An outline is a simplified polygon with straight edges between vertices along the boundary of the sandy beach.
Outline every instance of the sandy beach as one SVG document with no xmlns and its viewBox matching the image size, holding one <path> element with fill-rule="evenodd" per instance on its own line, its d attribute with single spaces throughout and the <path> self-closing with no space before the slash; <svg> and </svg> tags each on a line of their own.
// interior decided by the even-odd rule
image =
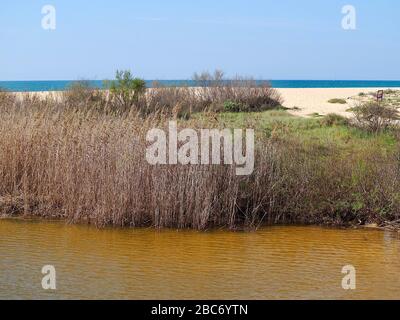
<svg viewBox="0 0 400 320">
<path fill-rule="evenodd" d="M 346 116 L 350 116 L 350 113 L 346 112 L 346 110 L 353 106 L 357 101 L 358 96 L 361 92 L 365 93 L 374 92 L 387 89 L 388 88 L 292 88 L 287 89 L 277 89 L 282 95 L 284 99 L 284 106 L 288 108 L 292 108 L 296 107 L 301 109 L 299 110 L 290 110 L 291 113 L 297 115 L 307 117 L 314 113 L 317 113 L 321 115 L 325 115 L 330 113 L 334 113 Z M 335 98 L 347 100 L 347 104 L 341 104 L 329 103 L 328 101 Z M 389 88 L 393 90 L 399 90 L 400 88 Z"/>
<path fill-rule="evenodd" d="M 349 117 L 351 114 L 345 110 L 347 110 L 356 104 L 359 100 L 359 95 L 361 92 L 366 93 L 389 89 L 389 88 L 279 88 L 277 89 L 284 99 L 284 107 L 296 110 L 289 110 L 290 113 L 297 116 L 308 117 L 317 113 L 321 115 L 325 115 L 330 113 L 334 113 Z M 18 93 L 17 94 L 22 97 L 27 94 L 37 94 L 43 98 L 54 93 L 56 97 L 59 92 L 52 91 L 54 92 L 40 92 Z M 347 104 L 329 103 L 328 101 L 335 98 L 347 100 Z M 393 90 L 400 90 L 400 88 L 390 88 Z"/>
</svg>

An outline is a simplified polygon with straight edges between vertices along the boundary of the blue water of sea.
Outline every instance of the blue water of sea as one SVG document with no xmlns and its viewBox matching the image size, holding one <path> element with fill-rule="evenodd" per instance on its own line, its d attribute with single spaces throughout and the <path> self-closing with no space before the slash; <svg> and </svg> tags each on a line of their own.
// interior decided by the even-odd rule
<svg viewBox="0 0 400 320">
<path fill-rule="evenodd" d="M 372 80 L 365 81 L 363 80 L 270 80 L 273 87 L 278 88 L 376 88 L 387 88 L 400 87 L 400 81 Z M 61 91 L 66 89 L 77 81 L 67 80 L 61 80 L 57 81 L 0 81 L 0 88 L 8 91 L 21 92 L 30 91 L 34 92 L 43 91 Z M 162 80 L 157 82 L 167 86 L 196 86 L 195 82 L 190 80 Z M 103 83 L 105 82 L 96 80 L 94 81 L 89 81 L 91 86 L 97 88 L 104 88 Z M 153 82 L 149 80 L 150 81 L 146 81 L 148 87 L 151 87 Z"/>
</svg>

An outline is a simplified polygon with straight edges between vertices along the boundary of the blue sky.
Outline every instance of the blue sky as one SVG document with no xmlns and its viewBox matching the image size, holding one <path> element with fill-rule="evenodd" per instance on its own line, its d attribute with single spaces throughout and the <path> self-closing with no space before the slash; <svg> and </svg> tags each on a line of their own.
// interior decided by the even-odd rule
<svg viewBox="0 0 400 320">
<path fill-rule="evenodd" d="M 112 79 L 116 69 L 131 69 L 137 75 L 147 79 L 189 79 L 195 71 L 222 69 L 229 75 L 238 74 L 263 79 L 353 79 L 370 80 L 377 79 L 400 80 L 400 1 L 396 0 L 278 0 L 203 0 L 199 1 L 179 0 L 149 0 L 143 1 L 129 0 L 45 0 L 2 0 L 0 4 L 0 80 Z M 48 3 L 56 8 L 57 25 L 54 31 L 43 30 L 41 26 L 42 15 L 41 8 Z M 343 30 L 341 24 L 343 16 L 342 7 L 348 4 L 354 5 L 357 15 L 357 30 Z"/>
</svg>

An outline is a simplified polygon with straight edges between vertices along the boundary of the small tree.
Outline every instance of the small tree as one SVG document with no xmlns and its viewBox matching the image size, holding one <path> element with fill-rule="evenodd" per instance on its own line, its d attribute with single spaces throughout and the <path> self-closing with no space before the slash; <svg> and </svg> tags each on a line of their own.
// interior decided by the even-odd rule
<svg viewBox="0 0 400 320">
<path fill-rule="evenodd" d="M 141 98 L 143 97 L 146 90 L 146 84 L 144 80 L 139 78 L 134 78 L 129 70 L 124 71 L 117 71 L 115 80 L 111 82 L 110 91 L 112 100 L 121 111 L 125 111 L 129 110 L 133 107 L 140 109 L 141 106 L 139 104 Z"/>
<path fill-rule="evenodd" d="M 379 132 L 384 129 L 396 123 L 396 121 L 400 120 L 400 115 L 398 111 L 395 107 L 389 106 L 382 103 L 376 102 L 367 102 L 354 107 L 349 110 L 354 114 L 356 120 L 359 125 L 366 128 L 372 132 Z"/>
</svg>

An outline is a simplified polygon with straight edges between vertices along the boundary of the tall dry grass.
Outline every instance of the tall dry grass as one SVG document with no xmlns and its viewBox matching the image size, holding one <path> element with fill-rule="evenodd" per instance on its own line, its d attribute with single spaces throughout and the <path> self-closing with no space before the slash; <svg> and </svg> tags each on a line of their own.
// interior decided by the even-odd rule
<svg viewBox="0 0 400 320">
<path fill-rule="evenodd" d="M 156 82 L 153 83 L 152 89 L 148 91 L 145 106 L 145 108 L 151 112 L 155 110 L 173 110 L 178 106 L 180 113 L 189 114 L 193 112 L 200 112 L 207 111 L 220 112 L 224 111 L 226 103 L 233 103 L 239 106 L 242 111 L 249 112 L 254 112 L 270 110 L 281 106 L 284 103 L 282 97 L 276 89 L 272 88 L 270 83 L 266 81 L 258 82 L 254 80 L 237 77 L 231 80 L 222 80 L 222 74 L 216 73 L 216 75 L 203 74 L 202 76 L 195 75 L 194 79 L 195 87 L 182 86 L 178 87 L 166 87 Z"/>
<path fill-rule="evenodd" d="M 65 110 L 50 111 L 45 104 L 42 112 L 33 106 L 29 109 L 2 110 L 0 122 L 0 203 L 3 214 L 9 215 L 18 214 L 65 218 L 72 222 L 86 221 L 102 226 L 109 224 L 121 226 L 191 227 L 201 229 L 211 225 L 228 225 L 232 228 L 236 223 L 236 198 L 238 194 L 239 183 L 231 169 L 223 166 L 211 166 L 206 168 L 177 166 L 155 167 L 148 164 L 145 159 L 145 135 L 150 128 L 166 125 L 163 118 L 143 118 L 134 112 L 120 116 Z"/>
<path fill-rule="evenodd" d="M 359 224 L 371 222 L 383 223 L 400 219 L 400 172 L 397 154 L 385 153 L 373 143 L 355 153 L 344 152 L 337 145 L 304 143 L 301 139 L 260 136 L 256 139 L 256 160 L 254 173 L 247 177 L 236 177 L 234 168 L 229 166 L 184 166 L 180 165 L 150 166 L 145 157 L 147 129 L 167 126 L 169 115 L 157 113 L 146 118 L 138 111 L 120 114 L 109 113 L 98 107 L 82 109 L 68 106 L 66 97 L 48 97 L 44 100 L 31 95 L 22 100 L 2 92 L 0 111 L 0 210 L 4 216 L 21 215 L 66 219 L 71 222 L 88 222 L 100 227 L 108 225 L 140 227 L 144 226 L 205 229 L 215 227 L 256 227 L 264 223 L 296 223 Z M 224 126 L 211 114 L 198 120 L 182 121 L 181 127 L 207 128 Z"/>
</svg>

